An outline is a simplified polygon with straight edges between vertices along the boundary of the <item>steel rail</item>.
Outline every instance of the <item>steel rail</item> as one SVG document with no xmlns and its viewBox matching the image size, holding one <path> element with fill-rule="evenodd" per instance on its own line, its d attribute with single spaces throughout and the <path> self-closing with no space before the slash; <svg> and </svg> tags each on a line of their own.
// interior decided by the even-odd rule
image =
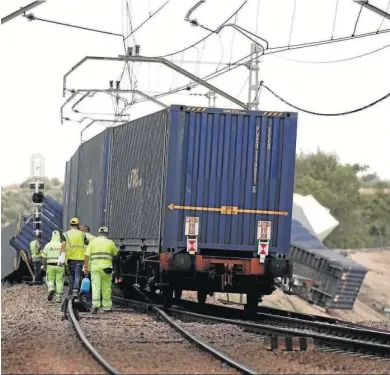
<svg viewBox="0 0 390 375">
<path fill-rule="evenodd" d="M 85 336 L 81 327 L 78 322 L 74 313 L 72 304 L 74 299 L 71 299 L 68 304 L 68 309 L 72 324 L 79 338 L 83 344 L 90 353 L 95 359 L 104 369 L 108 371 L 109 374 L 116 375 L 121 374 L 109 364 L 98 352 L 92 345 Z"/>
<path fill-rule="evenodd" d="M 385 357 L 390 355 L 390 344 L 386 344 L 375 342 L 355 339 L 353 335 L 341 337 L 307 330 L 307 328 L 291 328 L 276 326 L 268 324 L 246 322 L 233 319 L 211 316 L 173 308 L 169 308 L 167 311 L 175 314 L 190 316 L 198 319 L 220 323 L 230 324 L 253 330 L 257 332 L 269 335 L 281 334 L 290 336 L 309 337 L 319 343 L 334 347 L 351 348 L 353 352 L 357 351 L 358 352 L 363 350 L 366 352 L 382 353 Z M 342 328 L 342 326 L 337 328 Z"/>
<path fill-rule="evenodd" d="M 220 360 L 241 371 L 246 374 L 258 374 L 255 371 L 235 361 L 221 352 L 199 339 L 178 325 L 171 317 L 158 307 L 153 306 L 154 311 L 158 313 L 158 314 L 162 319 L 190 341 L 208 352 Z"/>
<path fill-rule="evenodd" d="M 257 374 L 256 372 L 237 362 L 232 359 L 196 337 L 181 327 L 165 312 L 157 304 L 153 303 L 149 297 L 137 288 L 133 288 L 144 301 L 131 300 L 122 298 L 116 296 L 112 296 L 112 301 L 118 303 L 127 307 L 132 307 L 136 309 L 141 309 L 147 312 L 151 310 L 151 309 L 161 317 L 164 321 L 170 325 L 181 334 L 191 342 L 199 346 L 206 351 L 210 353 L 215 357 L 220 360 L 241 371 L 246 374 Z"/>
<path fill-rule="evenodd" d="M 235 318 L 248 320 L 248 319 L 263 323 L 285 325 L 290 328 L 307 329 L 320 333 L 325 331 L 333 333 L 336 332 L 339 336 L 344 335 L 344 337 L 349 336 L 365 340 L 367 337 L 371 340 L 375 339 L 378 343 L 380 342 L 390 346 L 390 332 L 382 330 L 376 330 L 369 327 L 360 326 L 346 321 L 320 321 L 315 319 L 320 316 L 313 316 L 314 319 L 308 319 L 304 314 L 296 316 L 284 316 L 270 313 L 260 312 L 260 306 L 256 314 L 250 317 L 246 316 L 246 312 L 242 310 L 213 305 L 204 305 L 201 314 L 205 311 L 216 316 L 229 316 Z M 200 306 L 195 302 L 182 300 L 177 304 L 191 311 Z"/>
<path fill-rule="evenodd" d="M 389 332 L 382 329 L 368 327 L 358 323 L 354 323 L 347 321 L 331 317 L 319 315 L 305 313 L 281 309 L 265 306 L 258 306 L 257 311 L 258 313 L 269 314 L 276 316 L 295 318 L 303 320 L 320 322 L 334 324 L 343 325 L 358 328 L 369 329 L 375 332 L 383 332 L 387 333 Z M 230 301 L 222 299 L 218 299 L 222 304 L 240 306 L 245 306 L 245 304 L 238 302 Z"/>
<path fill-rule="evenodd" d="M 349 326 L 339 322 L 337 324 L 287 317 L 261 313 L 249 317 L 245 311 L 232 308 L 228 308 L 214 305 L 202 305 L 191 301 L 181 300 L 176 302 L 178 305 L 187 310 L 175 309 L 167 309 L 166 311 L 215 321 L 229 324 L 233 324 L 252 329 L 258 332 L 270 335 L 280 334 L 304 337 L 311 337 L 319 344 L 334 347 L 343 348 L 348 347 L 350 352 L 357 352 L 362 351 L 370 353 L 383 354 L 383 356 L 390 356 L 390 332 L 370 329 L 360 326 Z M 209 309 L 208 312 L 214 315 L 207 315 L 203 313 L 195 313 L 193 309 Z M 147 297 L 145 294 L 138 290 L 145 297 L 149 299 L 149 306 L 157 305 L 158 301 L 151 301 L 151 297 Z M 263 322 L 265 318 L 271 320 L 268 324 Z M 255 323 L 247 322 L 255 318 Z M 280 323 L 286 324 L 287 326 L 280 326 Z M 230 315 L 231 319 L 224 318 Z M 247 320 L 246 322 L 240 319 Z"/>
</svg>

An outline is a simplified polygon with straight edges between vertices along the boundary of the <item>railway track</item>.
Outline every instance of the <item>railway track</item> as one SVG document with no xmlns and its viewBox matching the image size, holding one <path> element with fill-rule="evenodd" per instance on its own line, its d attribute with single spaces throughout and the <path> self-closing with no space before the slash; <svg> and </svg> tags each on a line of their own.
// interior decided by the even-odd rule
<svg viewBox="0 0 390 375">
<path fill-rule="evenodd" d="M 316 349 L 323 350 L 333 350 L 364 355 L 382 357 L 386 359 L 390 359 L 390 332 L 381 330 L 375 330 L 330 318 L 319 322 L 316 315 L 312 317 L 307 314 L 296 314 L 292 317 L 272 313 L 273 309 L 269 308 L 268 313 L 260 312 L 249 315 L 245 310 L 210 304 L 200 304 L 196 302 L 185 300 L 179 300 L 174 303 L 181 309 L 169 309 L 165 311 L 212 323 L 224 323 L 238 325 L 247 330 L 267 336 L 309 338 L 313 340 Z M 159 296 L 140 290 L 136 288 L 140 298 L 146 303 L 154 304 L 160 303 Z"/>
<path fill-rule="evenodd" d="M 195 336 L 175 322 L 175 320 L 159 307 L 154 305 L 151 305 L 147 302 L 121 299 L 117 297 L 113 297 L 114 303 L 126 306 L 128 309 L 116 310 L 124 313 L 129 311 L 129 307 L 135 310 L 143 312 L 154 313 L 160 319 L 167 323 L 189 341 L 208 353 L 220 361 L 244 374 L 256 374 L 257 372 L 234 360 L 210 345 Z M 76 308 L 73 305 L 71 300 L 68 305 L 68 311 L 71 322 L 79 338 L 90 353 L 95 359 L 108 373 L 114 375 L 121 373 L 113 367 L 98 351 L 87 338 L 82 329 L 79 323 L 80 315 Z"/>
<path fill-rule="evenodd" d="M 294 318 L 310 321 L 314 321 L 326 323 L 336 324 L 359 328 L 368 328 L 363 325 L 358 323 L 354 323 L 347 321 L 335 318 L 324 316 L 312 314 L 303 313 L 264 306 L 258 306 L 257 311 L 260 314 L 270 314 L 274 316 L 278 316 Z M 229 301 L 220 299 L 217 301 L 225 305 L 231 305 L 244 307 L 245 304 L 238 302 Z M 382 329 L 374 328 L 369 328 L 374 331 L 387 332 Z"/>
<path fill-rule="evenodd" d="M 337 320 L 317 321 L 314 316 L 312 319 L 306 319 L 306 314 L 296 315 L 293 317 L 273 314 L 271 308 L 268 313 L 262 312 L 258 312 L 254 315 L 249 316 L 245 311 L 233 308 L 215 305 L 200 305 L 196 302 L 181 300 L 177 304 L 187 311 L 196 312 L 201 315 L 216 317 L 220 319 L 226 318 L 237 324 L 246 325 L 248 329 L 269 335 L 288 335 L 302 337 L 309 337 L 313 339 L 316 347 L 324 349 L 325 348 L 340 349 L 344 351 L 381 356 L 386 358 L 390 358 L 390 332 L 381 330 L 372 329 Z M 241 322 L 243 320 L 254 322 Z"/>
<path fill-rule="evenodd" d="M 79 323 L 78 322 L 80 318 L 78 311 L 74 309 L 73 304 L 73 300 L 70 300 L 67 311 L 69 312 L 69 316 L 72 324 L 79 338 L 85 347 L 89 352 L 95 359 L 108 373 L 112 375 L 117 375 L 121 373 L 118 371 L 105 360 L 94 347 L 89 341 L 86 337 Z"/>
</svg>

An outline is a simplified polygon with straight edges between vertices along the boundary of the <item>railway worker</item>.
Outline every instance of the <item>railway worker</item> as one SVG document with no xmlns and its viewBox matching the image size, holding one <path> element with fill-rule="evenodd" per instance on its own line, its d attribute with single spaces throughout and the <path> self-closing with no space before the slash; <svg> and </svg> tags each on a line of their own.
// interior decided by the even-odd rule
<svg viewBox="0 0 390 375">
<path fill-rule="evenodd" d="M 41 281 L 41 274 L 42 276 L 41 269 L 42 262 L 41 243 L 41 233 L 38 233 L 35 239 L 30 242 L 30 252 L 33 263 L 34 269 L 34 276 L 33 283 Z"/>
<path fill-rule="evenodd" d="M 58 259 L 58 265 L 67 264 L 70 275 L 71 283 L 69 287 L 69 294 L 78 295 L 81 282 L 81 278 L 83 263 L 85 252 L 85 247 L 89 242 L 84 232 L 79 229 L 79 219 L 75 217 L 70 220 L 70 230 L 69 230 L 63 234 L 60 255 Z"/>
<path fill-rule="evenodd" d="M 96 237 L 90 233 L 90 227 L 87 225 L 83 225 L 82 227 L 81 225 L 81 230 L 86 233 L 86 236 L 90 244 Z M 88 293 L 86 295 L 86 300 L 88 308 L 91 309 L 92 305 L 92 287 L 90 287 L 90 289 Z M 89 272 L 88 275 L 89 279 L 91 279 L 91 276 Z M 87 249 L 87 246 L 86 247 Z"/>
<path fill-rule="evenodd" d="M 107 238 L 108 234 L 108 228 L 103 226 L 98 229 L 98 237 L 88 246 L 85 254 L 84 265 L 83 269 L 84 273 L 88 273 L 88 265 L 90 265 L 92 289 L 92 313 L 96 314 L 101 305 L 101 296 L 102 300 L 103 311 L 108 312 L 112 311 L 112 298 L 111 300 L 112 283 L 113 257 L 119 253 L 113 241 Z"/>
<path fill-rule="evenodd" d="M 86 236 L 90 244 L 96 237 L 90 233 L 90 227 L 87 225 L 83 225 L 81 228 L 82 231 L 86 233 Z"/>
<path fill-rule="evenodd" d="M 42 254 L 43 266 L 46 271 L 46 276 L 48 289 L 49 293 L 47 298 L 50 302 L 56 294 L 56 302 L 60 303 L 62 297 L 64 286 L 65 269 L 64 265 L 58 265 L 58 259 L 60 255 L 61 245 L 61 237 L 59 231 L 56 230 L 52 232 L 51 240 L 44 248 Z"/>
</svg>

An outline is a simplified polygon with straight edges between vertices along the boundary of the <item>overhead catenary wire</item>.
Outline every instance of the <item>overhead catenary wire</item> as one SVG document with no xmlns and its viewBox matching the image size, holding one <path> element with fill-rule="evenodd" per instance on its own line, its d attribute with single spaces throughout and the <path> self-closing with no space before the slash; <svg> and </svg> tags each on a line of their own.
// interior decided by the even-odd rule
<svg viewBox="0 0 390 375">
<path fill-rule="evenodd" d="M 292 17 L 290 31 L 289 36 L 289 40 L 288 45 L 290 46 L 294 23 L 295 21 L 296 5 L 297 0 L 294 0 L 294 5 Z"/>
<path fill-rule="evenodd" d="M 130 1 L 130 6 L 128 0 L 126 0 L 126 11 L 128 19 L 128 23 L 130 27 L 130 34 L 126 37 L 124 37 L 124 41 L 126 41 L 128 37 L 133 36 L 131 37 L 133 37 L 134 44 L 137 44 L 133 30 L 132 19 L 131 1 L 131 0 Z"/>
<path fill-rule="evenodd" d="M 146 23 L 162 10 L 171 0 L 168 0 L 154 12 L 151 15 L 149 11 L 149 17 L 142 22 L 141 23 L 141 24 L 137 26 L 134 30 L 131 30 L 130 34 L 125 37 L 125 41 L 126 40 L 141 28 Z"/>
<path fill-rule="evenodd" d="M 259 20 L 260 4 L 260 0 L 257 0 L 256 18 L 256 23 L 255 32 L 257 35 L 258 29 Z"/>
<path fill-rule="evenodd" d="M 196 42 L 180 50 L 170 53 L 164 55 L 154 56 L 156 57 L 160 57 L 164 58 L 176 55 L 177 54 L 184 52 L 196 46 L 202 42 L 206 40 L 214 34 L 214 32 L 211 32 Z M 243 7 L 246 3 L 248 1 L 245 1 L 234 13 L 219 26 L 220 27 L 224 25 L 232 19 Z"/>
<path fill-rule="evenodd" d="M 123 37 L 123 35 L 122 34 L 106 31 L 92 28 L 88 28 L 83 26 L 75 25 L 63 22 L 55 21 L 42 18 L 38 17 L 31 13 L 23 15 L 28 21 L 35 21 L 35 20 L 39 21 L 58 25 L 73 28 L 80 29 L 85 31 L 89 31 L 99 33 L 115 36 Z"/>
<path fill-rule="evenodd" d="M 334 35 L 336 23 L 338 10 L 339 0 L 336 1 L 336 2 L 334 18 L 332 30 L 331 39 L 335 38 L 334 37 Z"/>
<path fill-rule="evenodd" d="M 349 61 L 364 57 L 375 53 L 390 47 L 390 43 L 386 45 L 371 51 L 358 55 L 356 55 L 352 57 L 334 60 L 322 61 L 308 61 L 304 60 L 292 59 L 281 56 L 279 56 L 275 55 L 275 57 L 295 62 L 304 63 L 317 64 L 321 64 L 336 63 Z"/>
<path fill-rule="evenodd" d="M 274 47 L 270 48 L 263 53 L 264 56 L 276 53 L 298 49 L 315 47 L 329 44 L 358 39 L 362 38 L 390 32 L 390 29 L 385 29 L 378 32 L 371 32 L 357 35 L 353 36 L 343 37 L 336 38 L 332 40 L 325 40 L 313 42 L 296 44 L 297 45 Z M 207 81 L 217 77 L 228 72 L 236 69 L 241 66 L 246 65 L 258 57 L 251 57 L 255 53 L 251 53 L 234 62 L 234 63 L 209 74 L 201 78 L 206 81 Z M 182 86 L 174 90 L 171 90 L 161 94 L 154 96 L 155 99 L 159 98 L 176 93 L 177 92 L 190 89 L 196 85 L 196 82 L 191 84 Z M 144 99 L 140 99 L 138 102 L 144 101 Z"/>
<path fill-rule="evenodd" d="M 353 36 L 354 36 L 356 31 L 359 20 L 363 9 L 363 5 L 361 5 L 357 18 L 355 24 L 354 29 L 352 35 Z"/>
<path fill-rule="evenodd" d="M 382 26 L 384 21 L 385 21 L 385 16 L 383 16 L 380 24 L 377 30 L 378 32 Z M 390 9 L 390 0 L 389 1 L 386 9 L 386 13 L 388 13 Z"/>
<path fill-rule="evenodd" d="M 351 110 L 343 112 L 333 113 L 322 113 L 304 109 L 298 106 L 293 104 L 280 96 L 262 82 L 261 82 L 258 89 L 264 88 L 274 96 L 286 104 L 293 108 L 302 112 L 307 113 L 312 115 L 332 117 L 337 116 L 341 116 L 348 115 L 362 111 L 367 109 L 377 104 L 390 97 L 390 92 L 378 99 L 364 106 Z"/>
</svg>

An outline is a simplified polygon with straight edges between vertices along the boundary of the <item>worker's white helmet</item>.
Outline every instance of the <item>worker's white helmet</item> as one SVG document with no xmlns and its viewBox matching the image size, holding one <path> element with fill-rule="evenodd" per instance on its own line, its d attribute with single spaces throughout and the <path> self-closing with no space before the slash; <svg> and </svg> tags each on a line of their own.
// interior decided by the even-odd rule
<svg viewBox="0 0 390 375">
<path fill-rule="evenodd" d="M 103 226 L 98 229 L 98 233 L 108 233 L 108 231 L 107 227 Z"/>
</svg>

